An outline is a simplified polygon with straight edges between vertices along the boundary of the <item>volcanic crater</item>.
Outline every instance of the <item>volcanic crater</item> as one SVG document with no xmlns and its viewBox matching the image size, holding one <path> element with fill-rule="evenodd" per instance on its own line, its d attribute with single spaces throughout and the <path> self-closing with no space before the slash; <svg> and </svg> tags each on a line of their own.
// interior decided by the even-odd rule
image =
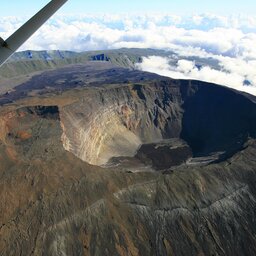
<svg viewBox="0 0 256 256">
<path fill-rule="evenodd" d="M 256 110 L 255 105 L 250 98 L 220 86 L 194 81 L 164 79 L 147 83 L 140 83 L 120 85 L 111 85 L 93 90 L 76 102 L 61 109 L 60 113 L 63 130 L 62 138 L 65 149 L 71 152 L 84 161 L 94 165 L 109 166 L 132 166 L 136 163 L 140 166 L 144 165 L 158 170 L 166 169 L 183 164 L 207 163 L 225 160 L 243 148 L 247 139 L 255 137 L 256 119 Z"/>
<path fill-rule="evenodd" d="M 256 188 L 255 160 L 256 148 L 256 112 L 255 97 L 220 86 L 198 81 L 172 79 L 134 70 L 128 70 L 108 64 L 96 62 L 62 68 L 37 74 L 5 95 L 0 96 L 0 217 L 0 255 L 132 255 L 178 255 L 256 255 Z"/>
</svg>

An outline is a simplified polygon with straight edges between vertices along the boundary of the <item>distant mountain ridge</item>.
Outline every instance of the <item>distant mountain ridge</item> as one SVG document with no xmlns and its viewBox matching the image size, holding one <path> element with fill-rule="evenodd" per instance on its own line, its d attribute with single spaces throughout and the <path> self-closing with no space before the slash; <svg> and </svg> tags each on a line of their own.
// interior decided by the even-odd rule
<svg viewBox="0 0 256 256">
<path fill-rule="evenodd" d="M 30 75 L 33 73 L 62 67 L 75 64 L 83 64 L 89 61 L 104 61 L 109 62 L 116 66 L 131 69 L 136 69 L 138 68 L 136 64 L 141 63 L 145 57 L 157 56 L 166 58 L 171 66 L 173 67 L 177 66 L 178 61 L 181 60 L 193 61 L 197 67 L 202 67 L 206 66 L 216 70 L 221 70 L 221 66 L 219 65 L 218 61 L 211 58 L 205 57 L 206 58 L 195 56 L 184 56 L 169 50 L 134 48 L 122 48 L 120 49 L 90 51 L 80 52 L 56 50 L 46 51 L 48 50 L 40 51 L 29 51 L 31 50 L 16 53 L 10 58 L 6 64 L 1 67 L 0 74 L 0 79 L 7 79 L 24 75 Z"/>
<path fill-rule="evenodd" d="M 10 58 L 8 62 L 20 61 L 25 60 L 51 60 L 55 59 L 72 58 L 79 54 L 74 53 L 76 52 L 68 51 L 58 51 L 60 50 L 52 51 L 45 51 L 47 50 L 41 51 L 34 51 L 26 50 L 28 51 L 17 52 Z"/>
<path fill-rule="evenodd" d="M 78 52 L 55 50 L 57 51 L 26 51 L 15 53 L 5 65 L 1 68 L 0 72 L 0 76 L 7 78 L 15 76 L 24 75 L 34 72 L 47 70 L 73 64 L 80 64 L 84 63 L 88 61 L 108 61 L 117 66 L 128 68 L 135 68 L 135 64 L 141 62 L 143 57 L 155 55 L 165 57 L 163 56 L 168 56 L 173 53 L 162 50 L 146 49 L 120 49 L 118 50 L 91 51 L 78 53 Z"/>
<path fill-rule="evenodd" d="M 46 51 L 48 50 L 38 51 L 31 51 L 29 50 L 15 53 L 8 62 L 27 60 L 47 60 L 47 61 L 59 59 L 85 57 L 89 60 L 110 61 L 114 61 L 117 56 L 122 57 L 126 55 L 129 57 L 136 57 L 156 55 L 161 56 L 165 56 L 169 54 L 173 53 L 169 51 L 152 49 L 122 48 L 123 49 L 109 50 L 88 51 L 82 52 L 68 51 L 54 50 Z"/>
</svg>

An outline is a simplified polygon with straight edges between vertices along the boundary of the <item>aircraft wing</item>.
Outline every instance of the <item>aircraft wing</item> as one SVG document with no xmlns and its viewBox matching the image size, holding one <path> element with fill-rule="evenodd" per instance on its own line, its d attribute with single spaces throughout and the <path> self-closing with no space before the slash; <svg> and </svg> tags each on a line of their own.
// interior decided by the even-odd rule
<svg viewBox="0 0 256 256">
<path fill-rule="evenodd" d="M 68 1 L 69 0 L 53 0 L 50 2 L 42 9 L 28 21 L 13 34 L 5 41 L 4 40 L 0 38 L 0 66 L 31 36 L 53 15 L 62 5 Z"/>
</svg>

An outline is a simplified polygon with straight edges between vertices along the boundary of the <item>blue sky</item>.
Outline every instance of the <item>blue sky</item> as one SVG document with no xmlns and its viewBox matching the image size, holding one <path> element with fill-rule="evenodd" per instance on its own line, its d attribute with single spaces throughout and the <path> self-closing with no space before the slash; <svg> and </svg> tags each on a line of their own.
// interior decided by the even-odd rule
<svg viewBox="0 0 256 256">
<path fill-rule="evenodd" d="M 96 0 L 92 1 L 80 0 L 69 0 L 59 13 L 65 14 L 70 13 L 96 13 L 94 12 L 107 13 L 134 12 L 140 13 L 151 12 L 166 12 L 179 15 L 184 14 L 189 15 L 199 13 L 204 13 L 208 12 L 216 14 L 227 15 L 243 13 L 242 14 L 256 14 L 256 0 L 245 0 L 241 1 L 227 0 L 161 0 L 131 0 L 127 1 L 113 0 Z M 0 16 L 6 16 L 13 15 L 17 16 L 26 14 L 30 15 L 38 10 L 48 2 L 47 0 L 12 0 L 10 1 L 1 1 Z"/>
</svg>

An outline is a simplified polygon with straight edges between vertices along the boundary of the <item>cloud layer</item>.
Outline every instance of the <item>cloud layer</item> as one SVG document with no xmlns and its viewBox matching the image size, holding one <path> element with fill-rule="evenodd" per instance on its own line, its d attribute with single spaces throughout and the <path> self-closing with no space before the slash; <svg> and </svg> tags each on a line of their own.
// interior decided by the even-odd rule
<svg viewBox="0 0 256 256">
<path fill-rule="evenodd" d="M 171 50 L 175 52 L 179 57 L 179 61 L 174 65 L 170 63 L 171 59 L 156 59 L 157 57 L 144 58 L 143 63 L 138 67 L 142 69 L 180 78 L 188 78 L 200 79 L 228 85 L 235 88 L 250 90 L 254 90 L 253 86 L 256 86 L 256 78 L 254 74 L 256 69 L 256 17 L 242 16 L 234 16 L 226 17 L 209 14 L 184 17 L 173 15 L 152 14 L 148 15 L 127 15 L 87 15 L 78 17 L 66 16 L 56 16 L 58 18 L 52 19 L 37 32 L 20 50 L 53 50 L 57 49 L 78 51 L 112 49 L 126 47 L 151 48 Z M 0 36 L 6 38 L 26 20 L 24 19 L 11 17 L 1 18 L 0 25 Z M 208 59 L 211 63 L 214 59 L 218 66 L 208 65 L 204 65 L 199 68 L 196 61 L 192 58 L 201 58 Z"/>
<path fill-rule="evenodd" d="M 243 61 L 239 61 L 236 63 L 229 63 L 230 59 L 229 60 L 225 59 L 221 65 L 226 65 L 226 69 L 218 70 L 219 69 L 214 69 L 206 65 L 207 66 L 198 67 L 194 61 L 183 59 L 178 60 L 176 65 L 171 64 L 170 59 L 162 57 L 156 56 L 152 56 L 148 57 L 144 57 L 143 62 L 136 65 L 139 69 L 178 79 L 193 79 L 205 81 L 223 85 L 240 91 L 244 91 L 248 93 L 256 95 L 256 72 L 255 74 L 256 66 L 256 62 L 249 64 Z M 238 62 L 242 62 L 240 66 Z"/>
</svg>

